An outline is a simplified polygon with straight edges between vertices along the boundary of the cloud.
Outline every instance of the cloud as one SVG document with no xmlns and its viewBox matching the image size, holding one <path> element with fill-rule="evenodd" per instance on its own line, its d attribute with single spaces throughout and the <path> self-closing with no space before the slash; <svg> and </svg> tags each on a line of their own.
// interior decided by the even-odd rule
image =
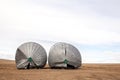
<svg viewBox="0 0 120 80">
<path fill-rule="evenodd" d="M 117 3 L 115 0 L 113 4 L 112 3 L 110 0 L 108 4 L 106 3 L 107 2 L 103 3 L 103 1 L 93 1 L 95 0 L 87 1 L 69 1 L 71 2 L 65 1 L 53 1 L 53 0 L 46 2 L 42 0 L 43 1 L 34 0 L 36 1 L 30 1 L 32 2 L 26 0 L 25 2 L 21 1 L 13 1 L 15 0 L 10 1 L 4 0 L 6 1 L 1 1 L 0 9 L 1 13 L 0 12 L 1 17 L 0 21 L 2 35 L 4 39 L 3 33 L 4 34 L 9 37 L 14 36 L 13 38 L 17 36 L 21 37 L 20 38 L 24 37 L 20 35 L 25 35 L 25 37 L 31 37 L 28 35 L 32 35 L 35 37 L 39 36 L 44 39 L 50 39 L 50 37 L 55 40 L 59 40 L 61 39 L 66 40 L 75 41 L 79 43 L 88 44 L 99 44 L 104 43 L 108 44 L 110 43 L 119 42 L 120 40 L 120 32 L 119 34 L 120 27 L 119 29 L 120 23 L 119 24 L 120 20 L 118 17 L 116 20 L 116 18 L 100 15 L 100 12 L 95 13 L 95 11 L 103 10 L 102 6 L 103 7 L 105 7 L 107 9 L 110 7 L 106 7 L 105 4 L 107 5 L 114 5 Z M 98 10 L 93 8 L 97 6 Z M 84 5 L 78 5 L 80 4 L 86 4 Z M 104 13 L 106 11 L 100 11 Z M 92 8 L 91 4 L 93 4 L 93 6 Z M 99 5 L 96 4 L 100 3 L 100 5 Z M 44 4 L 44 5 L 41 4 L 45 3 Z M 105 5 L 101 6 L 103 4 Z M 112 8 L 111 11 L 113 10 Z"/>
<path fill-rule="evenodd" d="M 120 57 L 120 52 L 112 52 L 111 50 L 107 51 L 107 50 L 102 51 L 96 50 L 87 50 L 85 51 L 81 50 L 82 55 L 82 59 L 83 63 L 120 63 L 119 60 L 120 62 L 120 58 L 119 55 Z M 84 53 L 84 54 L 83 55 L 83 53 Z"/>
<path fill-rule="evenodd" d="M 103 27 L 109 26 L 112 30 L 115 23 L 117 28 L 120 25 L 117 20 L 116 22 L 110 19 L 108 22 L 106 17 L 104 21 L 102 17 L 101 19 L 101 16 L 95 17 L 97 16 L 92 16 L 92 17 L 87 15 L 87 17 L 84 15 L 77 15 L 60 10 L 60 11 L 55 9 L 43 6 L 36 6 L 33 4 L 27 4 L 27 7 L 25 4 L 21 6 L 21 4 L 19 3 L 8 3 L 7 5 L 3 5 L 4 9 L 2 9 L 1 14 L 3 18 L 2 20 L 1 18 L 2 23 L 1 25 L 3 26 L 1 30 L 5 34 L 11 37 L 11 35 L 17 37 L 23 38 L 25 37 L 24 36 L 30 37 L 29 35 L 33 35 L 35 37 L 39 36 L 44 39 L 50 39 L 50 37 L 54 39 L 55 40 L 61 40 L 59 39 L 75 41 L 79 43 L 88 44 L 93 44 L 110 43 L 119 42 L 120 40 L 119 33 L 113 32 L 111 32 L 107 30 L 102 30 L 105 28 Z M 16 5 L 17 4 L 19 5 Z M 14 34 L 15 33 L 17 34 Z"/>
</svg>

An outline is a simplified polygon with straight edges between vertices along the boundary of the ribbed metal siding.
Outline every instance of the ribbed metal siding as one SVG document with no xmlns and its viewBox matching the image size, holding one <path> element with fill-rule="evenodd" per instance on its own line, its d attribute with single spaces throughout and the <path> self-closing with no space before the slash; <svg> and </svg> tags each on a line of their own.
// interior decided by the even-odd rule
<svg viewBox="0 0 120 80">
<path fill-rule="evenodd" d="M 47 55 L 45 50 L 40 44 L 33 42 L 28 42 L 23 44 L 19 47 L 17 48 L 19 49 L 17 49 L 15 58 L 16 62 L 16 66 L 18 69 L 22 68 L 26 68 L 26 66 L 30 63 L 30 67 L 32 68 L 37 66 L 38 67 L 44 67 L 46 63 L 47 59 Z M 31 62 L 28 61 L 29 57 L 30 58 L 34 61 Z"/>
<path fill-rule="evenodd" d="M 72 45 L 67 43 L 66 43 L 61 42 L 57 43 L 51 47 L 50 51 L 49 52 L 48 62 L 50 67 L 63 67 L 67 68 L 67 65 L 68 64 L 74 66 L 76 68 L 80 67 L 81 65 L 81 57 L 80 53 L 77 48 Z M 65 60 L 66 62 L 67 60 L 67 63 L 67 64 L 66 64 Z"/>
</svg>

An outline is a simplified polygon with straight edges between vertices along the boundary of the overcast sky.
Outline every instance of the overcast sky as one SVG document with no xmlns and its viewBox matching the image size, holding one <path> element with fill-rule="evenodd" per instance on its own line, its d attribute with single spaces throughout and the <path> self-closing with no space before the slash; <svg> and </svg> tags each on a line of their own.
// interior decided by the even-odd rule
<svg viewBox="0 0 120 80">
<path fill-rule="evenodd" d="M 0 59 L 10 59 L 14 60 L 15 54 L 17 47 L 21 45 L 22 43 L 31 41 L 39 43 L 49 52 L 50 47 L 55 43 L 58 42 L 65 42 L 70 43 L 76 47 L 78 48 L 81 53 L 83 62 L 86 63 L 86 62 L 107 63 L 120 63 L 120 1 L 118 0 L 0 0 Z"/>
</svg>

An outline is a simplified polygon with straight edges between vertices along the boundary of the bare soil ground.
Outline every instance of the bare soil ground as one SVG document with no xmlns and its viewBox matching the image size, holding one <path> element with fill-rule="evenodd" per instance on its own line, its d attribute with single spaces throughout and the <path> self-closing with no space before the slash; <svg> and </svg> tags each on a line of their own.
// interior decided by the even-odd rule
<svg viewBox="0 0 120 80">
<path fill-rule="evenodd" d="M 16 69 L 15 61 L 5 60 L 0 60 L 0 80 L 120 80 L 120 64 L 83 64 L 81 68 L 77 69 L 51 69 L 47 66 L 43 69 L 34 69 L 24 70 L 20 70 Z"/>
</svg>

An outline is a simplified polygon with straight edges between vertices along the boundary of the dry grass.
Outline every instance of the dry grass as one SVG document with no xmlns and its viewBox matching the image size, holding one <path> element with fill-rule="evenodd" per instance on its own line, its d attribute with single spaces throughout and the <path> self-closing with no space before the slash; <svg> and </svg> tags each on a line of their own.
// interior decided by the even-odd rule
<svg viewBox="0 0 120 80">
<path fill-rule="evenodd" d="M 16 66 L 14 61 L 2 60 L 0 60 L 0 80 L 120 80 L 120 64 L 83 64 L 81 68 L 77 69 L 67 69 L 69 70 L 63 69 L 51 69 L 47 66 L 43 69 L 38 69 L 22 70 L 18 70 L 17 71 Z"/>
</svg>

